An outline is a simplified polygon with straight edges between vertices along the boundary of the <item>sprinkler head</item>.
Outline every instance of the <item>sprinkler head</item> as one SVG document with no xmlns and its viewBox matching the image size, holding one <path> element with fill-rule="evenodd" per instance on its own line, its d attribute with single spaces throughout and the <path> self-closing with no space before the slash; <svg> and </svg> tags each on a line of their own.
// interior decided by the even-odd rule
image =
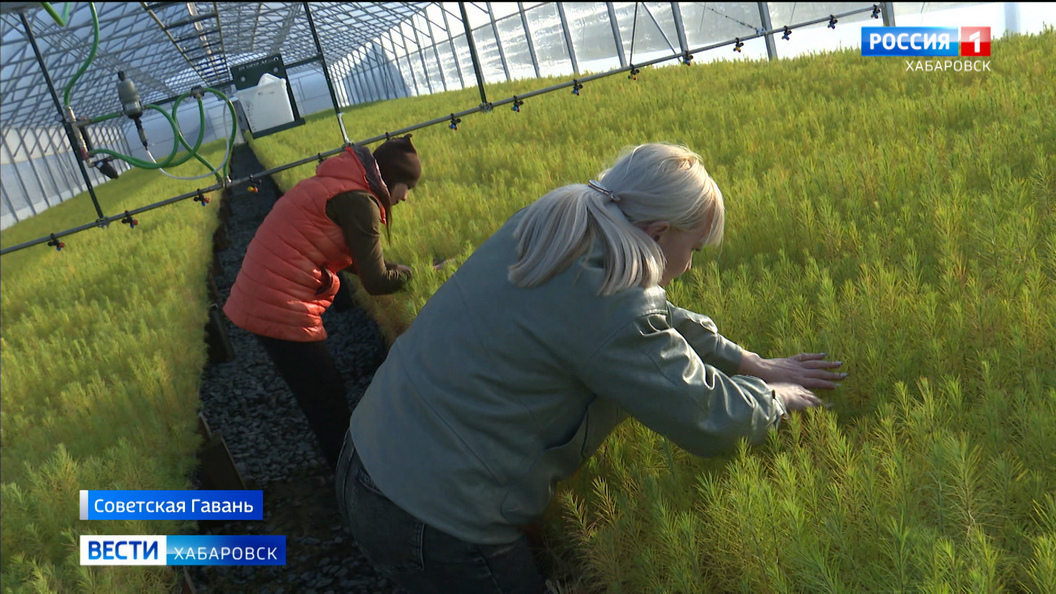
<svg viewBox="0 0 1056 594">
<path fill-rule="evenodd" d="M 742 53 L 742 48 L 744 44 L 739 38 L 735 38 L 735 45 L 733 49 L 735 52 Z"/>
<path fill-rule="evenodd" d="M 783 40 L 789 40 L 791 32 L 790 28 L 786 25 L 785 27 L 784 25 L 784 31 L 782 37 Z"/>
<path fill-rule="evenodd" d="M 51 241 L 48 242 L 47 246 L 55 247 L 57 251 L 61 251 L 65 247 L 65 243 L 56 238 L 54 234 L 51 234 Z"/>
<path fill-rule="evenodd" d="M 573 86 L 572 93 L 577 96 L 581 95 L 580 94 L 580 90 L 584 86 L 577 81 L 579 80 L 574 80 L 573 82 Z"/>
<path fill-rule="evenodd" d="M 128 224 L 133 230 L 139 223 L 138 219 L 133 218 L 126 210 L 126 216 L 120 221 L 124 224 Z"/>
<path fill-rule="evenodd" d="M 834 16 L 835 15 L 830 15 L 830 19 L 828 24 L 827 27 L 834 30 L 838 21 Z"/>
</svg>

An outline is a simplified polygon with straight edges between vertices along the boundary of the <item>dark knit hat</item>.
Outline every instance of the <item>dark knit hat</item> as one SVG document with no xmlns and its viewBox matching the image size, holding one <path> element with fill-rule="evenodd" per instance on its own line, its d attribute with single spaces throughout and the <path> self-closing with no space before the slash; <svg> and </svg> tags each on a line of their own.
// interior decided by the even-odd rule
<svg viewBox="0 0 1056 594">
<path fill-rule="evenodd" d="M 421 176 L 421 163 L 416 150 L 411 141 L 411 133 L 405 136 L 389 139 L 378 147 L 373 154 L 383 179 L 388 187 L 398 183 L 403 183 L 410 187 L 414 187 Z"/>
</svg>

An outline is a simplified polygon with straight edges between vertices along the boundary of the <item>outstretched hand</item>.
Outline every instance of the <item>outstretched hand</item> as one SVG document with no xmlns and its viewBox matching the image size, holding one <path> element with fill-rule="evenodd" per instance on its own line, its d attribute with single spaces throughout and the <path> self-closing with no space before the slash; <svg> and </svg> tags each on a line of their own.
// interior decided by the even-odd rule
<svg viewBox="0 0 1056 594">
<path fill-rule="evenodd" d="M 739 372 L 757 377 L 770 384 L 781 383 L 793 384 L 809 389 L 833 389 L 839 387 L 839 382 L 850 374 L 831 371 L 842 366 L 842 361 L 834 361 L 824 360 L 828 353 L 803 353 L 787 358 L 764 359 L 753 353 L 745 353 Z"/>
</svg>

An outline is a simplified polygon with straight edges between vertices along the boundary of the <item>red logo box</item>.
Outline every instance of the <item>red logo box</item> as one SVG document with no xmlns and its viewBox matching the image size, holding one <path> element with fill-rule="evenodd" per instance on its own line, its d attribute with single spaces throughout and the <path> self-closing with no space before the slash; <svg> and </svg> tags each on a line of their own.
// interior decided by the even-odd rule
<svg viewBox="0 0 1056 594">
<path fill-rule="evenodd" d="M 960 32 L 960 55 L 963 57 L 986 56 L 991 56 L 991 42 L 990 27 L 961 27 Z"/>
</svg>

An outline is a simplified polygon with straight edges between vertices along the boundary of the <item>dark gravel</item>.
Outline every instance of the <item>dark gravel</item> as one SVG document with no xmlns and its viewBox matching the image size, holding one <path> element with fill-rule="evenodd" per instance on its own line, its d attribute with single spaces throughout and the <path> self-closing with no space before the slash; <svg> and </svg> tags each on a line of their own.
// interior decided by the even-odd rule
<svg viewBox="0 0 1056 594">
<path fill-rule="evenodd" d="M 200 534 L 274 534 L 287 536 L 287 565 L 271 567 L 202 567 L 188 568 L 197 592 L 311 592 L 388 593 L 398 590 L 373 569 L 343 526 L 336 505 L 333 479 L 304 417 L 288 389 L 255 338 L 224 319 L 235 357 L 231 362 L 207 365 L 201 388 L 202 411 L 212 431 L 222 434 L 247 488 L 264 490 L 264 521 L 200 523 Z M 328 344 L 346 381 L 350 404 L 361 397 L 385 355 L 386 346 L 375 323 L 359 306 L 340 312 L 333 307 L 322 316 L 329 335 Z M 256 195 L 240 187 L 230 199 L 231 210 L 227 229 L 231 246 L 217 253 L 221 272 L 214 278 L 222 304 L 229 293 L 250 240 L 279 195 L 271 179 L 265 179 Z M 245 176 L 263 169 L 248 147 L 239 145 L 232 156 L 232 178 Z"/>
</svg>

